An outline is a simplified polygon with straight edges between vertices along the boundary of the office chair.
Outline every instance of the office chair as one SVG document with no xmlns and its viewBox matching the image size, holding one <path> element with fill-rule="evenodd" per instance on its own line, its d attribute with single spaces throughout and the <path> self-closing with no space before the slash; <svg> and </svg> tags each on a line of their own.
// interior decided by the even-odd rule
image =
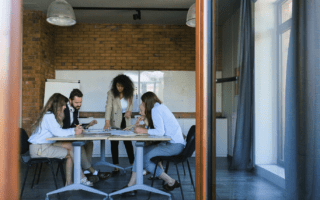
<svg viewBox="0 0 320 200">
<path fill-rule="evenodd" d="M 63 169 L 63 165 L 64 159 L 54 158 L 45 158 L 47 157 L 39 158 L 31 158 L 29 154 L 29 145 L 28 138 L 29 138 L 27 134 L 23 128 L 20 128 L 20 153 L 21 161 L 25 164 L 27 164 L 27 167 L 22 187 L 20 197 L 21 200 L 23 194 L 24 188 L 28 173 L 29 169 L 32 165 L 36 164 L 33 181 L 32 182 L 31 188 L 33 189 L 36 174 L 38 165 L 40 162 L 40 168 L 38 176 L 37 185 L 39 182 L 40 175 L 41 173 L 42 163 L 46 163 L 49 164 L 54 180 L 56 188 L 57 190 L 58 188 L 55 174 L 54 172 L 52 163 L 57 161 L 58 165 L 58 170 L 59 168 L 61 173 L 63 184 L 64 185 L 66 181 L 65 175 Z M 60 196 L 58 194 L 58 196 L 60 200 Z"/>
<path fill-rule="evenodd" d="M 168 171 L 170 161 L 171 162 L 173 162 L 176 167 L 178 177 L 180 185 L 180 187 L 182 198 L 184 200 L 184 197 L 181 183 L 180 178 L 178 167 L 177 164 L 185 162 L 183 161 L 187 161 L 187 163 L 189 171 L 190 179 L 194 189 L 195 190 L 194 184 L 191 171 L 190 166 L 188 159 L 188 158 L 192 156 L 192 155 L 195 150 L 195 125 L 192 125 L 188 132 L 187 139 L 187 143 L 185 147 L 182 152 L 178 155 L 170 156 L 159 156 L 151 158 L 151 161 L 155 163 L 156 164 L 160 162 L 161 161 L 167 161 L 165 172 L 166 174 Z M 157 167 L 157 164 L 153 174 L 153 176 L 151 186 L 152 188 Z M 150 197 L 150 193 L 149 193 L 149 199 Z"/>
</svg>

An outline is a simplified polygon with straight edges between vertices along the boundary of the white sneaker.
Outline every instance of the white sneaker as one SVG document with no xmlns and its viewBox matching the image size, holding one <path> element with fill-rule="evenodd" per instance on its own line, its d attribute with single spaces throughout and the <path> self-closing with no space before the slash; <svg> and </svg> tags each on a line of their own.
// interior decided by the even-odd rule
<svg viewBox="0 0 320 200">
<path fill-rule="evenodd" d="M 86 174 L 90 174 L 92 173 L 88 170 L 86 170 L 82 173 Z"/>
<path fill-rule="evenodd" d="M 87 180 L 87 177 L 83 177 L 85 178 L 82 178 L 80 183 L 86 186 L 91 186 L 89 187 L 93 186 L 93 183 L 92 182 Z"/>
<path fill-rule="evenodd" d="M 147 173 L 147 172 L 144 168 L 143 173 L 144 177 Z"/>
</svg>

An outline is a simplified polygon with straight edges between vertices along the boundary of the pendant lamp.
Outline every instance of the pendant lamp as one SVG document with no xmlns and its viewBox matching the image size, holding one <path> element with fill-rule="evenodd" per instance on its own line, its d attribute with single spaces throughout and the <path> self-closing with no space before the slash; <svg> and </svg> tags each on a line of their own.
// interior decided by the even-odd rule
<svg viewBox="0 0 320 200">
<path fill-rule="evenodd" d="M 74 12 L 72 7 L 69 3 L 64 0 L 56 0 L 50 4 L 48 8 L 47 15 L 47 22 L 53 25 L 62 26 L 71 26 L 75 24 L 76 24 L 76 20 Z"/>
<path fill-rule="evenodd" d="M 194 3 L 189 9 L 187 14 L 186 25 L 190 27 L 196 27 L 196 4 Z"/>
</svg>

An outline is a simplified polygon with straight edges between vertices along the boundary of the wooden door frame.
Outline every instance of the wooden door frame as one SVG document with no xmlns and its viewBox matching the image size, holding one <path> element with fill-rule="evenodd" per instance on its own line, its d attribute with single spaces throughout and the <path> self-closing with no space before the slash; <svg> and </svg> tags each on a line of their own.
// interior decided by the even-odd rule
<svg viewBox="0 0 320 200">
<path fill-rule="evenodd" d="M 19 140 L 19 128 L 20 106 L 20 80 L 21 60 L 22 56 L 21 52 L 22 24 L 22 0 L 12 0 L 10 1 L 6 1 L 1 9 L 2 14 L 6 15 L 1 24 L 2 27 L 0 35 L 1 39 L 0 47 L 2 52 L 1 58 L 2 66 L 0 70 L 1 77 L 0 82 L 1 87 L 0 94 L 1 98 L 0 121 L 0 156 L 1 160 L 0 165 L 0 186 L 1 188 L 0 199 L 19 199 Z"/>
<path fill-rule="evenodd" d="M 216 110 L 215 106 L 216 92 L 215 78 L 216 70 L 216 60 L 215 53 L 216 37 L 216 0 L 196 0 L 196 159 L 196 200 L 208 200 L 215 199 L 216 194 L 215 189 L 216 176 L 215 161 L 216 153 L 215 148 L 216 135 L 215 131 L 216 121 Z"/>
</svg>

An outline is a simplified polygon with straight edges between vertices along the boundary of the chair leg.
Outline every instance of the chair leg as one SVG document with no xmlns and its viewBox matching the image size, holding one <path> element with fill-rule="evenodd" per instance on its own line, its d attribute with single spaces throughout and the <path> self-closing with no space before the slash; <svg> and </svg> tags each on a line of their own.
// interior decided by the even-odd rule
<svg viewBox="0 0 320 200">
<path fill-rule="evenodd" d="M 156 170 L 158 165 L 156 164 L 155 170 L 154 171 L 152 180 L 151 187 L 153 187 L 153 182 L 154 184 Z M 149 192 L 148 200 L 149 198 L 150 200 L 151 194 L 151 192 Z M 156 162 L 157 163 L 160 161 Z"/>
<path fill-rule="evenodd" d="M 42 167 L 42 163 L 40 163 L 40 167 L 39 171 L 38 176 L 37 184 L 39 184 L 39 181 Z"/>
<path fill-rule="evenodd" d="M 169 165 L 169 161 L 167 161 L 166 166 L 165 173 L 168 174 Z M 163 186 L 165 183 L 165 181 L 163 181 L 162 184 Z"/>
<path fill-rule="evenodd" d="M 177 164 L 176 163 L 176 168 L 177 172 L 180 185 L 181 194 L 182 196 L 182 200 L 184 200 L 184 197 L 181 183 L 180 178 L 179 172 Z"/>
<path fill-rule="evenodd" d="M 21 200 L 22 198 L 22 197 L 24 189 L 25 183 L 27 178 L 28 172 L 30 165 L 28 162 L 27 167 L 24 179 L 22 186 L 20 197 Z"/>
<path fill-rule="evenodd" d="M 38 163 L 37 163 L 34 171 L 34 175 L 31 187 L 32 190 L 33 188 L 35 179 L 38 166 Z"/>
<path fill-rule="evenodd" d="M 184 165 L 183 161 L 182 164 L 183 169 L 184 173 L 184 177 L 186 175 Z"/>
<path fill-rule="evenodd" d="M 187 163 L 189 171 L 190 179 L 194 189 L 194 193 L 195 192 L 195 188 L 192 176 L 192 171 L 191 173 L 190 165 L 188 160 L 187 158 Z"/>
<path fill-rule="evenodd" d="M 56 188 L 57 190 L 58 188 L 57 183 L 54 171 L 52 164 L 52 162 L 48 162 L 49 166 L 50 166 L 54 181 Z M 58 192 L 57 196 L 58 194 L 58 199 L 60 199 L 60 196 Z"/>
<path fill-rule="evenodd" d="M 66 182 L 66 179 L 63 167 L 63 161 L 62 161 L 60 162 L 59 163 L 60 168 L 59 166 L 59 168 L 61 173 L 63 184 L 64 186 Z"/>
</svg>

